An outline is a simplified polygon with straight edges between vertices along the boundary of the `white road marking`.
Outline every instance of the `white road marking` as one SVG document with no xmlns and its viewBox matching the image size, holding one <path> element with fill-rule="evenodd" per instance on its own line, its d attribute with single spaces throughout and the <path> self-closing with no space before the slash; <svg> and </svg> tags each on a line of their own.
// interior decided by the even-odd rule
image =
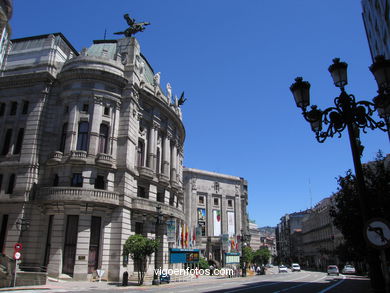
<svg viewBox="0 0 390 293">
<path fill-rule="evenodd" d="M 317 292 L 320 293 L 324 293 L 337 286 L 344 282 L 346 278 L 346 276 L 343 276 L 343 279 L 342 279 L 336 283 L 326 288 L 321 291 Z"/>
</svg>

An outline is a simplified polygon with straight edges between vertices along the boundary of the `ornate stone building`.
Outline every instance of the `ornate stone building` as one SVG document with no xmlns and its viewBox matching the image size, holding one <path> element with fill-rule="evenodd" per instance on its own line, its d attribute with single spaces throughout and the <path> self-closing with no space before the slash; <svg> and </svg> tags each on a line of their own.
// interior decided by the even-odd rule
<svg viewBox="0 0 390 293">
<path fill-rule="evenodd" d="M 112 40 L 96 41 L 88 48 L 78 53 L 61 33 L 12 40 L 13 45 L 0 79 L 0 249 L 7 256 L 13 256 L 13 245 L 18 242 L 23 243 L 21 269 L 47 270 L 49 276 L 58 277 L 66 274 L 78 280 L 89 279 L 98 267 L 106 271 L 104 277 L 110 280 L 119 280 L 126 269 L 131 274 L 135 271 L 131 260 L 127 267 L 123 265 L 122 249 L 126 238 L 136 233 L 154 238 L 158 232 L 162 239 L 157 261 L 160 266 L 168 267 L 168 247 L 178 247 L 178 241 L 168 243 L 165 230 L 156 230 L 157 207 L 161 207 L 164 221 L 175 218 L 178 226 L 184 221 L 182 175 L 183 147 L 185 132 L 178 103 L 171 103 L 171 93 L 165 94 L 161 90 L 159 74 L 155 74 L 147 59 L 142 55 L 139 44 L 134 37 Z M 231 193 L 233 200 L 237 194 Z"/>
<path fill-rule="evenodd" d="M 13 6 L 12 0 L 0 0 L 0 68 L 4 67 L 3 66 L 3 60 L 9 49 L 9 43 L 10 45 L 9 39 L 11 31 L 10 24 L 9 26 L 9 21 L 12 16 Z"/>
<path fill-rule="evenodd" d="M 184 168 L 183 175 L 184 181 L 185 213 L 190 233 L 188 234 L 192 235 L 193 247 L 199 248 L 202 255 L 219 267 L 224 263 L 224 252 L 241 252 L 241 245 L 240 241 L 241 235 L 249 235 L 249 225 L 246 208 L 248 203 L 248 184 L 246 180 L 240 177 L 217 173 L 191 168 Z"/>
</svg>

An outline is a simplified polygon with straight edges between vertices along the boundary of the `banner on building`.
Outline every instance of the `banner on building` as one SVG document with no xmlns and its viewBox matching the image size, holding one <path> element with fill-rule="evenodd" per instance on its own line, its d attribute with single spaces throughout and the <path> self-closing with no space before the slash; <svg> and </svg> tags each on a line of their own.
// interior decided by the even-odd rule
<svg viewBox="0 0 390 293">
<path fill-rule="evenodd" d="M 228 232 L 229 236 L 232 237 L 235 233 L 235 213 L 233 212 L 227 212 Z"/>
<path fill-rule="evenodd" d="M 220 236 L 221 234 L 221 214 L 220 210 L 213 210 L 213 219 L 214 235 L 212 236 Z"/>
<path fill-rule="evenodd" d="M 198 208 L 198 221 L 205 222 L 206 222 L 206 210 L 202 208 Z"/>
<path fill-rule="evenodd" d="M 176 219 L 168 219 L 166 223 L 167 225 L 167 242 L 173 242 L 173 244 L 176 240 Z"/>
</svg>

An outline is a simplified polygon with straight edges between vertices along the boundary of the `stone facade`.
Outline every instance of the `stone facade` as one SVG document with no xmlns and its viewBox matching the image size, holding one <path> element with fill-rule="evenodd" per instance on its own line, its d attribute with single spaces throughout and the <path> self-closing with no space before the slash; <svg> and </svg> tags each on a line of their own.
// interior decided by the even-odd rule
<svg viewBox="0 0 390 293">
<path fill-rule="evenodd" d="M 249 233 L 251 236 L 250 242 L 250 246 L 254 251 L 258 250 L 261 246 L 260 237 L 260 232 L 258 227 L 256 223 L 249 222 Z"/>
<path fill-rule="evenodd" d="M 249 228 L 246 208 L 248 203 L 248 185 L 245 179 L 238 177 L 196 169 L 188 168 L 184 168 L 183 174 L 185 190 L 184 189 L 185 203 L 184 209 L 190 230 L 196 231 L 196 237 L 194 247 L 199 248 L 201 252 L 208 260 L 213 262 L 218 266 L 223 265 L 223 252 L 240 251 L 241 247 L 239 240 L 241 235 L 247 235 L 249 232 Z M 225 240 L 223 235 L 226 235 Z"/>
<path fill-rule="evenodd" d="M 390 59 L 390 1 L 388 0 L 362 0 L 363 15 L 363 19 L 367 37 L 369 45 L 370 51 L 373 61 L 376 56 L 380 55 L 384 55 L 386 59 Z"/>
<path fill-rule="evenodd" d="M 9 21 L 12 16 L 12 12 L 13 8 L 12 0 L 0 0 L 0 69 L 3 68 L 4 60 L 5 55 L 7 54 L 10 48 L 10 44 L 9 39 L 11 31 L 9 24 Z"/>
<path fill-rule="evenodd" d="M 104 278 L 115 281 L 120 279 L 124 271 L 134 272 L 134 264 L 123 265 L 122 249 L 125 241 L 131 235 L 138 233 L 154 238 L 156 233 L 157 206 L 161 207 L 164 222 L 172 217 L 179 223 L 184 222 L 184 207 L 182 166 L 185 131 L 179 106 L 162 92 L 159 82 L 147 60 L 142 54 L 137 39 L 129 37 L 117 40 L 94 41 L 90 48 L 77 52 L 62 34 L 58 33 L 14 40 L 0 80 L 0 249 L 8 256 L 13 256 L 13 245 L 17 242 L 23 242 L 21 268 L 47 271 L 51 277 L 60 277 L 66 274 L 77 280 L 84 280 L 94 276 L 97 268 L 105 269 Z M 161 253 L 157 254 L 159 266 L 168 267 L 168 247 L 177 247 L 177 242 L 168 244 L 165 230 L 160 232 L 163 236 Z M 153 270 L 154 261 L 152 257 L 148 270 Z"/>
</svg>

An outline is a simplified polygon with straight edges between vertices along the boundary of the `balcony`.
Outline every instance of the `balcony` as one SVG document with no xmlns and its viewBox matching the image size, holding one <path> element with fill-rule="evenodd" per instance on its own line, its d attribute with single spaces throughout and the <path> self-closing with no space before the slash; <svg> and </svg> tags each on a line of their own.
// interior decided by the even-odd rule
<svg viewBox="0 0 390 293">
<path fill-rule="evenodd" d="M 169 177 L 167 175 L 160 173 L 156 176 L 158 176 L 159 183 L 163 186 L 168 186 L 170 182 Z"/>
<path fill-rule="evenodd" d="M 72 150 L 70 154 L 70 158 L 68 159 L 72 162 L 77 163 L 86 163 L 87 161 L 87 153 L 86 151 L 78 150 Z"/>
<path fill-rule="evenodd" d="M 54 151 L 56 152 L 51 153 L 49 158 L 47 162 L 47 164 L 52 165 L 54 165 L 60 163 L 62 159 L 63 155 L 63 153 L 59 151 Z"/>
<path fill-rule="evenodd" d="M 76 202 L 74 203 L 83 202 L 88 202 L 105 204 L 112 205 L 119 205 L 120 200 L 120 196 L 116 193 L 103 190 L 91 189 L 80 188 L 72 187 L 46 187 L 40 189 L 38 193 L 37 200 L 45 202 L 57 201 L 64 202 Z"/>
<path fill-rule="evenodd" d="M 112 167 L 113 163 L 114 165 L 114 160 L 111 155 L 103 153 L 98 153 L 96 159 L 96 164 L 98 164 L 107 167 Z"/>
<path fill-rule="evenodd" d="M 140 166 L 138 168 L 139 176 L 144 179 L 148 180 L 152 180 L 154 177 L 154 173 L 152 169 L 148 167 Z"/>
<path fill-rule="evenodd" d="M 160 202 L 144 198 L 136 197 L 138 198 L 132 198 L 132 208 L 138 210 L 155 213 L 156 211 L 157 206 L 161 206 L 161 212 L 165 215 L 171 216 L 172 215 L 178 218 L 183 219 L 184 219 L 184 212 L 175 207 L 170 206 Z"/>
</svg>

